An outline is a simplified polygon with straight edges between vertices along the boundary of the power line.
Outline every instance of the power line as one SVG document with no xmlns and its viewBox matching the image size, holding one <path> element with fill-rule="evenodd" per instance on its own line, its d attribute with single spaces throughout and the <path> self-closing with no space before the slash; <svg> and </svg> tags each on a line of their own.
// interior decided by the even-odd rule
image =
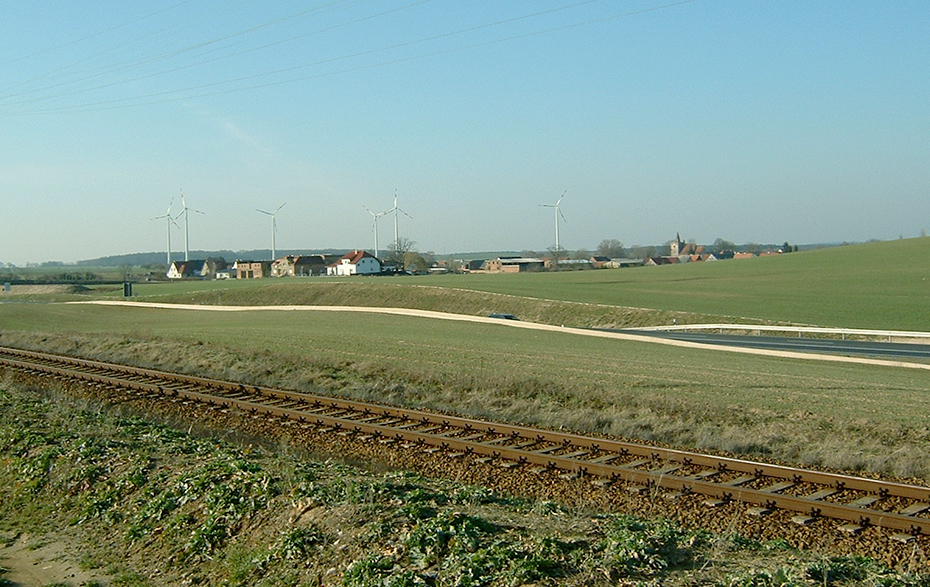
<svg viewBox="0 0 930 587">
<path fill-rule="evenodd" d="M 543 35 L 668 9 L 692 3 L 698 0 L 683 0 L 602 17 L 445 49 L 427 52 L 324 72 L 224 89 L 213 89 L 222 86 L 300 71 L 307 69 L 448 38 L 526 20 L 599 2 L 604 0 L 586 0 L 576 3 L 412 40 L 275 70 L 182 88 L 178 88 L 135 96 L 76 105 L 33 109 L 19 114 L 36 114 L 82 112 L 134 107 L 242 92 L 388 66 Z M 56 96 L 62 97 L 115 86 L 171 73 L 273 46 L 299 38 L 355 24 L 431 1 L 423 0 L 404 7 L 372 15 L 288 39 L 194 64 L 189 64 L 172 69 L 105 84 Z M 52 98 L 35 98 L 14 103 L 20 105 Z M 231 38 L 241 33 L 235 33 L 224 38 Z"/>
</svg>

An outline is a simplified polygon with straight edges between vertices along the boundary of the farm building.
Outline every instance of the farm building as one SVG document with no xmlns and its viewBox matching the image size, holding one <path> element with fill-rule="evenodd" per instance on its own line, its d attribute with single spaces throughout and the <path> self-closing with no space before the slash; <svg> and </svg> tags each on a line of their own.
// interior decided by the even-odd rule
<svg viewBox="0 0 930 587">
<path fill-rule="evenodd" d="M 511 273 L 539 271 L 545 268 L 545 262 L 541 259 L 535 258 L 513 257 L 498 257 L 497 259 L 489 260 L 485 263 L 484 270 L 488 272 L 499 273 Z"/>
<path fill-rule="evenodd" d="M 327 271 L 327 275 L 346 276 L 358 274 L 378 274 L 381 270 L 381 263 L 376 257 L 365 251 L 355 250 L 343 256 L 336 262 L 328 266 Z"/>
</svg>

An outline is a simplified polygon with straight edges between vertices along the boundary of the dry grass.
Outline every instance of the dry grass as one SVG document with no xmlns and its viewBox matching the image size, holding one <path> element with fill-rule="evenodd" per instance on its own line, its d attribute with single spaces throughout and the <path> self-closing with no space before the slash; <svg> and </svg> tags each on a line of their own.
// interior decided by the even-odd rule
<svg viewBox="0 0 930 587">
<path fill-rule="evenodd" d="M 385 280 L 344 280 L 340 282 L 325 281 L 279 282 L 274 284 L 225 290 L 219 295 L 213 291 L 198 291 L 175 296 L 159 296 L 157 301 L 164 302 L 258 306 L 268 305 L 375 306 L 441 311 L 452 311 L 462 314 L 484 316 L 493 313 L 509 313 L 528 321 L 557 325 L 564 324 L 580 327 L 613 328 L 627 328 L 678 323 L 702 323 L 723 321 L 724 317 L 690 313 L 556 300 L 408 283 L 395 283 Z M 746 323 L 761 323 L 749 319 Z"/>
<path fill-rule="evenodd" d="M 254 383 L 467 415 L 653 442 L 685 448 L 727 452 L 757 458 L 840 469 L 930 479 L 930 464 L 920 456 L 930 452 L 930 432 L 927 427 L 886 419 L 844 415 L 835 398 L 843 382 L 784 375 L 781 382 L 769 374 L 742 373 L 747 379 L 720 386 L 711 395 L 693 384 L 694 373 L 681 372 L 681 378 L 667 374 L 651 381 L 645 372 L 633 376 L 620 388 L 568 376 L 546 377 L 532 375 L 533 369 L 508 373 L 481 364 L 489 358 L 446 347 L 456 361 L 470 361 L 462 371 L 441 363 L 441 358 L 411 367 L 397 360 L 401 355 L 386 352 L 379 358 L 364 348 L 351 351 L 347 346 L 328 354 L 303 353 L 301 345 L 290 339 L 291 352 L 261 350 L 261 341 L 252 337 L 253 346 L 190 343 L 139 335 L 43 335 L 3 332 L 0 336 L 0 344 L 35 348 Z M 796 406 L 802 396 L 785 397 L 767 407 L 743 402 L 740 396 L 766 394 L 780 388 L 785 395 L 792 385 L 814 388 L 821 385 L 823 405 L 811 402 L 812 411 Z M 707 382 L 735 376 L 729 371 L 710 367 L 700 377 Z M 415 345 L 410 356 L 423 356 L 423 348 Z M 850 405 L 861 407 L 850 388 Z M 902 388 L 893 385 L 887 392 L 893 395 Z M 632 368 L 635 362 L 620 364 L 619 369 Z M 761 389 L 749 389 L 754 378 Z M 535 358 L 524 351 L 523 360 Z M 327 339 L 323 346 L 337 344 Z"/>
</svg>

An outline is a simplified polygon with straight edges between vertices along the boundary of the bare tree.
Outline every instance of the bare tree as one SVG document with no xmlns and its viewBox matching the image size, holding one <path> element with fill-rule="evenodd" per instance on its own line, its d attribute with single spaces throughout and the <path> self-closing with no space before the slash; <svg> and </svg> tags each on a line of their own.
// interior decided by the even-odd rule
<svg viewBox="0 0 930 587">
<path fill-rule="evenodd" d="M 621 241 L 617 239 L 605 239 L 598 245 L 597 252 L 599 256 L 611 258 L 622 258 L 625 254 L 624 246 Z"/>
<path fill-rule="evenodd" d="M 592 255 L 589 250 L 583 249 L 577 249 L 571 254 L 571 258 L 575 260 L 585 260 L 590 259 Z"/>
<path fill-rule="evenodd" d="M 392 265 L 398 268 L 404 268 L 407 253 L 415 251 L 415 241 L 401 236 L 396 242 L 389 245 L 385 258 L 387 264 Z"/>
</svg>

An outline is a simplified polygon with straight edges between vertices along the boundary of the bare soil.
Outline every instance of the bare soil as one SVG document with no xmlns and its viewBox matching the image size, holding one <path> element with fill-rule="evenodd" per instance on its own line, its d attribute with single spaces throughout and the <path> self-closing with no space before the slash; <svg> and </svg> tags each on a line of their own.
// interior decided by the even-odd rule
<svg viewBox="0 0 930 587">
<path fill-rule="evenodd" d="M 5 542 L 0 549 L 0 566 L 6 570 L 2 577 L 10 587 L 37 587 L 56 584 L 80 586 L 98 585 L 105 586 L 110 585 L 110 577 L 101 569 L 84 569 L 79 562 L 84 546 L 82 538 L 72 532 L 64 531 L 55 536 L 51 541 L 45 537 L 23 534 Z"/>
</svg>

